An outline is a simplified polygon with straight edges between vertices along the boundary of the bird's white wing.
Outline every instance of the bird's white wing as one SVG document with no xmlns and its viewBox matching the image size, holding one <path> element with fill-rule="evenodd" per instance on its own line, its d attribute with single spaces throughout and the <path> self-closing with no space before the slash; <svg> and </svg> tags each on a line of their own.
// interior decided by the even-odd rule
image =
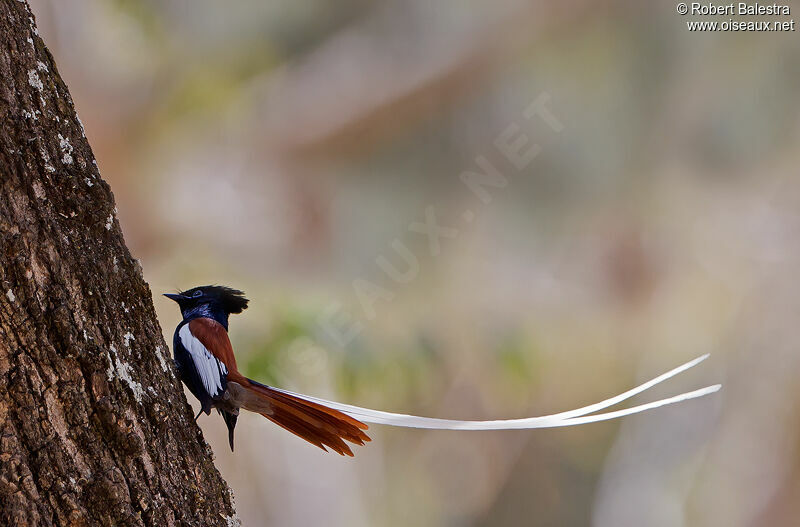
<svg viewBox="0 0 800 527">
<path fill-rule="evenodd" d="M 201 381 L 207 392 L 212 397 L 219 395 L 223 390 L 222 384 L 224 376 L 227 375 L 227 369 L 203 344 L 203 343 L 192 334 L 188 324 L 186 324 L 179 330 L 179 336 L 183 345 L 190 354 Z"/>
<path fill-rule="evenodd" d="M 630 398 L 676 375 L 693 367 L 708 358 L 706 354 L 665 373 L 632 389 L 600 402 L 577 409 L 544 416 L 518 419 L 475 421 L 471 420 L 455 420 L 424 417 L 380 411 L 351 405 L 344 404 L 276 388 L 276 390 L 333 408 L 363 422 L 413 428 L 460 430 L 489 430 L 545 428 L 577 425 L 612 419 L 641 412 L 662 406 L 704 396 L 717 391 L 721 388 L 719 384 L 688 392 L 675 396 L 617 411 L 593 415 L 586 415 L 612 406 Z"/>
</svg>

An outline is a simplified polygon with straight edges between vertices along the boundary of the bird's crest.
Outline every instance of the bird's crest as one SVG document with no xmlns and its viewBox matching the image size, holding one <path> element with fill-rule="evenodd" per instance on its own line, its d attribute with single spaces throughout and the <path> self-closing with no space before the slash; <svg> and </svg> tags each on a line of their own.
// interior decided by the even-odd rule
<svg viewBox="0 0 800 527">
<path fill-rule="evenodd" d="M 205 286 L 200 286 L 180 293 L 187 297 L 192 297 L 196 291 L 201 290 L 205 296 L 214 297 L 228 313 L 237 314 L 241 312 L 248 307 L 249 300 L 244 295 L 243 291 L 224 286 L 214 285 L 209 285 Z"/>
</svg>

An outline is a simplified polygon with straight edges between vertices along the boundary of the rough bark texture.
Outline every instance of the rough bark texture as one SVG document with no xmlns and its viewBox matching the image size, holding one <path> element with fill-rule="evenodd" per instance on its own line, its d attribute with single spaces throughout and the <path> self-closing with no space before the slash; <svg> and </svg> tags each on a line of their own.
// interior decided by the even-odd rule
<svg viewBox="0 0 800 527">
<path fill-rule="evenodd" d="M 0 0 L 0 113 L 0 406 L 0 525 L 230 525 L 236 523 L 229 491 L 213 464 L 210 450 L 199 432 L 177 379 L 152 305 L 151 294 L 138 265 L 125 246 L 108 184 L 102 181 L 67 88 L 57 72 L 53 59 L 38 35 L 28 4 L 18 0 Z"/>
</svg>

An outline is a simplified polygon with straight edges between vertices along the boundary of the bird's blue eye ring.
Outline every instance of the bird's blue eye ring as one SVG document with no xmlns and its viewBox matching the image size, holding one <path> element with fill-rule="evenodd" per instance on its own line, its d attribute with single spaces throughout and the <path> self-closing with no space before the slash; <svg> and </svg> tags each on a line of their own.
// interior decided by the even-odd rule
<svg viewBox="0 0 800 527">
<path fill-rule="evenodd" d="M 194 292 L 192 296 L 194 297 L 198 297 L 202 296 L 203 293 L 202 290 L 198 290 Z"/>
</svg>

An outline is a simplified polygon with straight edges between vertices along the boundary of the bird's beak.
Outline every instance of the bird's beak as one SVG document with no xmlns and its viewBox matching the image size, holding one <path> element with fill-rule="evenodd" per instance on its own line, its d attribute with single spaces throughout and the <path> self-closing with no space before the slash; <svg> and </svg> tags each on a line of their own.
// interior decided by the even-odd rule
<svg viewBox="0 0 800 527">
<path fill-rule="evenodd" d="M 184 295 L 167 293 L 162 295 L 173 300 L 177 302 L 182 299 L 184 299 Z"/>
</svg>

